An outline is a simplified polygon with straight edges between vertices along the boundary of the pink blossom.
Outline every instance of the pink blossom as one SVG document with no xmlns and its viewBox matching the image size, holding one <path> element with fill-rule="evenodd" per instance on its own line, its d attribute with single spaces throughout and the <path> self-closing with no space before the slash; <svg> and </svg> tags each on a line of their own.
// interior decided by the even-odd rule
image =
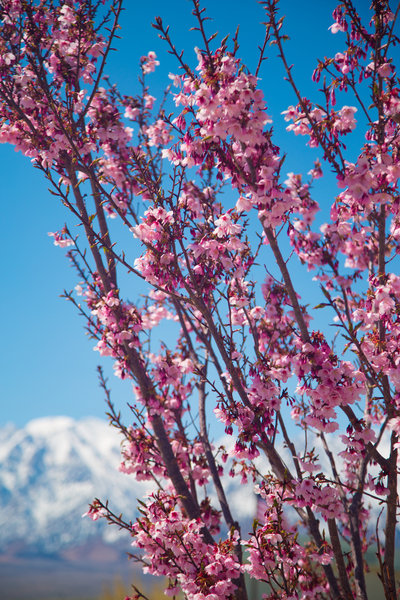
<svg viewBox="0 0 400 600">
<path fill-rule="evenodd" d="M 49 236 L 54 238 L 54 245 L 58 246 L 62 248 L 69 247 L 74 245 L 74 241 L 69 235 L 66 231 L 65 229 L 64 229 L 59 232 L 54 232 L 56 233 L 49 232 L 48 234 Z"/>
<path fill-rule="evenodd" d="M 143 73 L 147 74 L 151 72 L 154 72 L 156 67 L 160 64 L 158 60 L 156 60 L 157 57 L 154 51 L 149 51 L 147 55 L 141 57 L 141 60 Z"/>
<path fill-rule="evenodd" d="M 378 67 L 378 74 L 382 77 L 391 77 L 391 76 L 393 72 L 393 68 L 391 64 L 389 63 L 384 63 Z"/>
</svg>

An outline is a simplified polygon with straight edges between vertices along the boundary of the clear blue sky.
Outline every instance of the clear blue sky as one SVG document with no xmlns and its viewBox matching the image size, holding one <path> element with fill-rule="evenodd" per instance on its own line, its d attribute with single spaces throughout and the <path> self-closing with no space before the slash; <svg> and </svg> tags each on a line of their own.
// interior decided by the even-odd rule
<svg viewBox="0 0 400 600">
<path fill-rule="evenodd" d="M 3 210 L 2 241 L 2 291 L 0 298 L 2 344 L 0 388 L 1 406 L 0 426 L 11 421 L 20 426 L 33 418 L 50 415 L 68 415 L 75 418 L 90 415 L 103 416 L 105 409 L 96 374 L 96 366 L 100 361 L 99 355 L 92 350 L 94 343 L 86 338 L 83 330 L 84 322 L 76 313 L 72 305 L 59 297 L 65 289 L 72 289 L 77 282 L 62 249 L 54 247 L 47 233 L 60 229 L 69 217 L 67 212 L 47 191 L 47 184 L 26 158 L 7 146 L 0 145 L 0 159 L 2 179 L 1 190 Z M 184 0 L 134 2 L 126 0 L 126 9 L 121 18 L 121 39 L 114 44 L 118 51 L 113 54 L 106 72 L 124 93 L 135 93 L 140 56 L 154 49 L 162 65 L 149 77 L 149 82 L 158 93 L 169 83 L 167 76 L 170 71 L 177 72 L 175 60 L 166 53 L 166 47 L 150 24 L 157 14 L 171 25 L 171 35 L 178 49 L 184 47 L 186 60 L 193 64 L 194 56 L 193 47 L 201 44 L 197 32 L 188 32 L 194 23 L 191 13 L 191 2 Z M 311 74 L 318 58 L 338 50 L 339 38 L 328 32 L 335 1 L 281 0 L 281 10 L 287 17 L 286 26 L 291 39 L 287 46 L 288 57 L 295 65 L 294 71 L 306 94 L 310 91 Z M 206 0 L 203 5 L 214 20 L 209 22 L 209 32 L 219 31 L 220 39 L 240 26 L 241 55 L 251 70 L 255 68 L 258 44 L 262 43 L 264 12 L 255 0 Z M 279 113 L 295 101 L 288 83 L 283 81 L 283 72 L 274 50 L 269 49 L 271 59 L 262 70 L 262 85 L 271 114 L 275 120 L 276 142 L 288 152 L 287 170 L 299 172 L 311 169 L 313 154 L 304 150 L 304 142 L 285 132 L 285 125 Z M 115 403 L 121 407 L 130 399 L 130 382 L 122 383 L 110 374 Z M 369 2 L 362 0 L 358 3 L 365 13 Z M 111 361 L 102 360 L 111 373 Z M 332 195 L 325 202 L 332 202 Z M 134 297 L 134 289 L 128 294 Z"/>
</svg>

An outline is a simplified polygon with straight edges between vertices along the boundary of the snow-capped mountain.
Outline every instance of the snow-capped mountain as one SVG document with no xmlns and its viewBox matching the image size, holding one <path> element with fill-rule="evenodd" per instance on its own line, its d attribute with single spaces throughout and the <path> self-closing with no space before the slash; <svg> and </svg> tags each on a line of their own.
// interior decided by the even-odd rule
<svg viewBox="0 0 400 600">
<path fill-rule="evenodd" d="M 97 523 L 82 517 L 95 497 L 105 501 L 110 499 L 110 507 L 116 515 L 122 513 L 127 520 L 135 518 L 136 498 L 143 498 L 150 490 L 150 482 L 136 482 L 133 477 L 119 472 L 121 437 L 116 429 L 109 426 L 107 422 L 94 417 L 76 421 L 68 417 L 47 417 L 31 421 L 24 428 L 18 429 L 11 424 L 0 428 L 0 555 L 11 548 L 32 550 L 38 554 L 56 554 L 75 547 L 83 547 L 90 539 L 101 537 L 104 542 L 122 541 L 125 550 L 129 550 L 129 537 L 115 527 L 110 527 L 101 518 Z M 238 519 L 250 519 L 254 517 L 255 501 L 252 484 L 243 485 L 237 478 L 233 479 L 226 473 L 222 479 L 233 511 Z"/>
<path fill-rule="evenodd" d="M 148 484 L 139 484 L 133 478 L 117 471 L 120 460 L 120 437 L 117 431 L 100 419 L 90 418 L 77 421 L 67 417 L 47 417 L 32 421 L 20 430 L 11 425 L 0 428 L 0 552 L 13 545 L 31 548 L 42 553 L 56 553 L 69 547 L 82 545 L 91 537 L 101 536 L 104 541 L 112 541 L 116 538 L 121 539 L 121 534 L 116 528 L 108 527 L 103 519 L 96 523 L 81 516 L 88 510 L 88 505 L 96 496 L 104 500 L 110 499 L 110 505 L 118 514 L 122 512 L 129 519 L 134 517 L 137 496 L 142 497 L 146 492 Z"/>
</svg>

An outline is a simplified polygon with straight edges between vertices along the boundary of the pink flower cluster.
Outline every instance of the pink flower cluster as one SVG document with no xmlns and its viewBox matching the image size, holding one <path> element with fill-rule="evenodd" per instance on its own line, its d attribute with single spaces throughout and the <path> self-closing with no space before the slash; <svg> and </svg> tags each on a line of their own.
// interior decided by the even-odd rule
<svg viewBox="0 0 400 600">
<path fill-rule="evenodd" d="M 335 431 L 339 428 L 336 409 L 356 402 L 365 392 L 365 377 L 361 371 L 356 369 L 353 364 L 348 361 L 339 361 L 337 356 L 333 354 L 331 347 L 327 344 L 322 334 L 314 332 L 312 343 L 299 344 L 298 352 L 292 359 L 293 369 L 300 381 L 296 391 L 300 396 L 307 395 L 310 401 L 304 414 L 302 422 L 320 431 L 331 432 Z"/>
<path fill-rule="evenodd" d="M 155 71 L 156 66 L 159 66 L 159 62 L 157 59 L 156 53 L 153 51 L 149 51 L 147 55 L 141 57 L 141 62 L 143 73 L 146 74 L 150 73 Z"/>
<path fill-rule="evenodd" d="M 321 571 L 321 565 L 329 564 L 332 559 L 332 554 L 327 544 L 318 550 L 311 546 L 302 546 L 296 538 L 296 530 L 286 520 L 280 509 L 267 501 L 263 524 L 255 529 L 249 540 L 245 545 L 249 553 L 249 559 L 243 570 L 256 579 L 267 581 L 271 591 L 264 596 L 267 600 L 277 600 L 281 598 L 288 600 L 297 600 L 304 598 L 311 600 L 320 600 L 329 592 Z M 275 495 L 275 502 L 278 496 L 274 494 L 269 494 L 269 500 Z"/>
<path fill-rule="evenodd" d="M 153 494 L 142 508 L 142 515 L 133 527 L 134 540 L 133 545 L 142 549 L 146 566 L 144 572 L 168 577 L 170 584 L 165 591 L 167 595 L 174 596 L 180 588 L 189 600 L 219 600 L 233 598 L 236 587 L 234 581 L 240 576 L 241 567 L 234 552 L 237 541 L 235 535 L 230 535 L 226 541 L 211 545 L 204 542 L 201 535 L 202 523 L 187 518 L 182 513 L 175 497 L 164 492 Z"/>
</svg>

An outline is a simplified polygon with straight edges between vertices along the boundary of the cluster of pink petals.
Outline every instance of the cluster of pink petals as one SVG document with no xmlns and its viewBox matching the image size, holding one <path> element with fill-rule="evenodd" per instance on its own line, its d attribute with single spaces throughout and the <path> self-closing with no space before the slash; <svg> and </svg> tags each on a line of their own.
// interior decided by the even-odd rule
<svg viewBox="0 0 400 600">
<path fill-rule="evenodd" d="M 248 551 L 248 562 L 244 567 L 245 572 L 255 579 L 273 582 L 272 588 L 276 587 L 276 591 L 269 592 L 264 596 L 268 600 L 277 600 L 281 598 L 288 600 L 299 600 L 304 597 L 310 600 L 317 600 L 327 594 L 328 588 L 321 575 L 320 566 L 328 564 L 332 561 L 332 554 L 328 545 L 318 552 L 315 548 L 301 545 L 297 538 L 295 529 L 287 521 L 281 511 L 272 504 L 270 506 L 270 501 L 277 498 L 276 494 L 272 492 L 267 500 L 264 515 L 264 522 L 254 531 L 249 540 L 243 543 Z"/>
<path fill-rule="evenodd" d="M 156 66 L 159 66 L 160 63 L 157 59 L 156 53 L 153 51 L 149 51 L 147 55 L 141 57 L 141 61 L 143 73 L 147 74 L 155 71 Z"/>
<path fill-rule="evenodd" d="M 164 492 L 152 495 L 142 509 L 142 516 L 133 527 L 134 539 L 133 545 L 142 549 L 146 563 L 145 572 L 170 578 L 170 586 L 165 590 L 167 595 L 175 595 L 180 588 L 189 600 L 219 600 L 231 598 L 236 588 L 234 581 L 241 574 L 241 566 L 233 551 L 238 539 L 232 534 L 226 541 L 213 545 L 204 542 L 201 535 L 202 523 L 183 516 L 175 497 Z"/>
</svg>

